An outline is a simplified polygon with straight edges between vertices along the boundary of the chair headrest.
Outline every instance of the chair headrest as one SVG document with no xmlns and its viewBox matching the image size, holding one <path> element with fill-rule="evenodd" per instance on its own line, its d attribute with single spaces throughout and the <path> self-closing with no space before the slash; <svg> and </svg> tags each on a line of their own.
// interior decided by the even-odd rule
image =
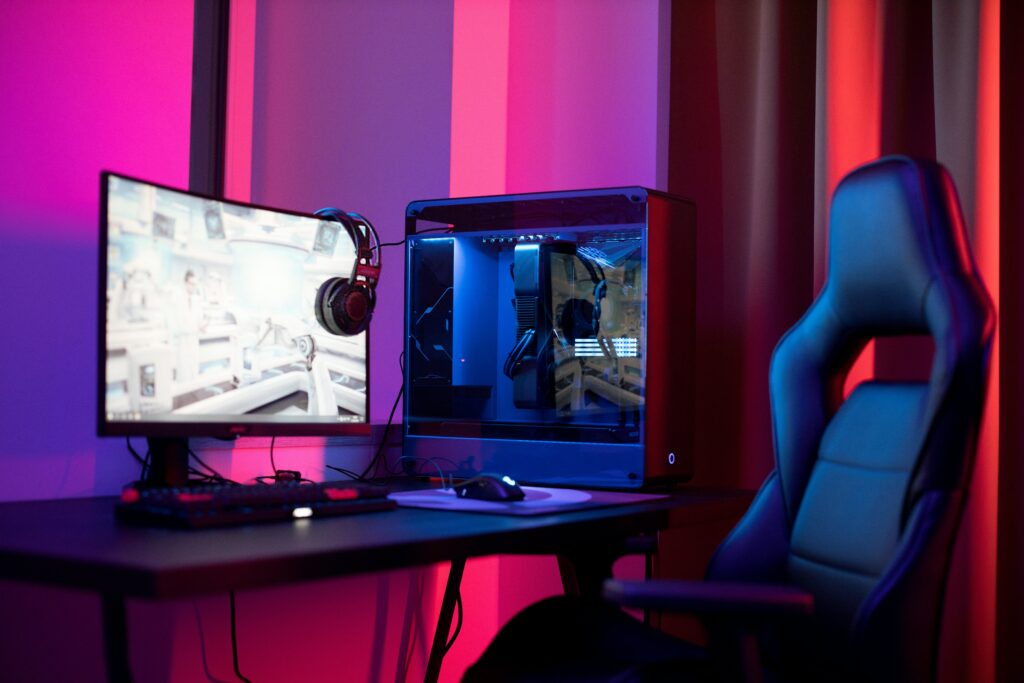
<svg viewBox="0 0 1024 683">
<path fill-rule="evenodd" d="M 830 219 L 829 271 L 824 289 L 805 316 L 782 338 L 773 355 L 770 384 L 777 464 L 787 517 L 792 521 L 817 458 L 819 441 L 829 421 L 843 403 L 843 385 L 850 367 L 870 338 L 892 335 L 928 335 L 935 343 L 928 383 L 927 404 L 920 425 L 926 433 L 942 411 L 962 411 L 965 418 L 974 419 L 984 395 L 985 370 L 995 324 L 995 313 L 968 247 L 967 235 L 955 190 L 948 173 L 936 163 L 901 157 L 886 157 L 852 171 L 839 183 L 833 198 Z M 956 487 L 962 470 L 963 452 L 952 455 L 922 456 L 908 501 L 908 507 L 924 489 Z"/>
<path fill-rule="evenodd" d="M 861 330 L 870 336 L 890 334 L 938 334 L 934 320 L 929 321 L 929 290 L 942 280 L 972 288 L 980 280 L 970 252 L 956 191 L 946 169 L 935 163 L 891 155 L 861 167 L 842 179 L 834 194 L 830 217 L 829 273 L 825 292 L 844 327 Z"/>
</svg>

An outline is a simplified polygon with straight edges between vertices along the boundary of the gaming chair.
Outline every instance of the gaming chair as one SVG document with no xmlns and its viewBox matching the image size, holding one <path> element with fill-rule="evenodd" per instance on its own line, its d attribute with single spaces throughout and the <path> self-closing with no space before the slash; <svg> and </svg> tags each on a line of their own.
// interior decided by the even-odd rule
<svg viewBox="0 0 1024 683">
<path fill-rule="evenodd" d="M 712 641 L 711 654 L 647 628 L 610 605 L 563 597 L 541 602 L 516 615 L 467 674 L 466 680 L 669 680 L 734 678 L 787 680 L 928 681 L 935 679 L 943 596 L 953 547 L 969 484 L 983 407 L 996 314 L 971 255 L 955 188 L 947 171 L 936 163 L 888 156 L 852 171 L 837 187 L 831 204 L 828 278 L 823 290 L 803 317 L 776 345 L 769 374 L 776 464 L 745 515 L 718 548 L 702 582 L 605 582 L 604 597 L 620 605 L 694 612 L 703 617 Z M 927 382 L 865 381 L 844 399 L 842 386 L 852 363 L 872 338 L 909 335 L 930 335 L 935 351 Z"/>
</svg>

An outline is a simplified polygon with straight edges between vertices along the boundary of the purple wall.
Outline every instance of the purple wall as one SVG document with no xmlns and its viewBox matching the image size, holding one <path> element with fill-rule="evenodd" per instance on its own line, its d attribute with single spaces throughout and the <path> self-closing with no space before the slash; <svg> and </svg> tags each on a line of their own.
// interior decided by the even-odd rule
<svg viewBox="0 0 1024 683">
<path fill-rule="evenodd" d="M 192 43 L 192 1 L 186 0 L 89 2 L 49 0 L 45 2 L 5 2 L 0 8 L 0 94 L 0 285 L 5 323 L 0 344 L 0 435 L 0 501 L 115 493 L 139 471 L 119 439 L 102 441 L 95 436 L 97 261 L 99 171 L 107 168 L 179 186 L 187 184 Z M 4 681 L 63 680 L 94 681 L 104 680 L 98 597 L 85 592 L 0 581 L 0 662 Z M 151 663 L 137 673 L 151 673 L 166 663 L 167 652 L 151 647 L 136 659 Z M 167 621 L 149 619 L 137 627 L 161 644 Z M 142 680 L 161 680 L 148 674 Z"/>
<path fill-rule="evenodd" d="M 661 34 L 658 26 L 668 27 L 666 3 L 655 0 L 626 3 L 616 0 L 562 0 L 540 3 L 510 3 L 509 19 L 507 166 L 506 191 L 510 193 L 624 185 L 637 185 L 665 189 L 667 136 L 667 36 Z"/>
<path fill-rule="evenodd" d="M 0 236 L 0 282 L 5 320 L 0 370 L 4 390 L 0 399 L 0 500 L 9 500 L 112 493 L 138 474 L 121 441 L 95 438 L 97 259 L 99 172 L 103 167 L 179 186 L 187 184 L 193 4 L 188 0 L 142 3 L 125 1 L 100 3 L 67 1 L 5 3 L 0 12 L 0 161 Z"/>
<path fill-rule="evenodd" d="M 330 204 L 362 212 L 375 221 L 385 241 L 402 239 L 405 206 L 410 200 L 448 196 L 458 171 L 452 159 L 477 155 L 463 125 L 472 89 L 453 99 L 453 52 L 479 74 L 494 70 L 492 113 L 501 120 L 474 122 L 474 134 L 485 134 L 487 149 L 501 149 L 497 192 L 620 183 L 659 184 L 658 79 L 646 72 L 659 58 L 660 1 L 620 8 L 611 0 L 590 4 L 567 1 L 488 10 L 487 0 L 286 3 L 255 1 L 251 158 L 252 202 L 309 211 Z M 112 493 L 137 473 L 120 440 L 94 437 L 96 270 L 98 171 L 107 168 L 182 187 L 187 184 L 193 2 L 65 2 L 7 4 L 0 12 L 0 120 L 2 272 L 5 309 L 17 326 L 4 332 L 0 500 Z M 421 675 L 447 567 L 439 566 L 238 594 L 241 669 L 256 680 L 414 680 Z M 0 600 L 5 606 L 0 652 L 5 677 L 20 680 L 103 680 L 104 670 L 98 639 L 98 599 L 80 592 L 0 581 Z M 196 600 L 129 604 L 132 667 L 139 681 L 204 681 L 203 652 L 214 678 L 232 679 L 225 595 Z M 495 558 L 472 562 L 464 582 L 467 627 L 447 661 L 442 680 L 454 680 L 518 608 L 560 588 L 551 558 Z M 396 361 L 403 342 L 403 251 L 391 247 L 386 253 L 371 343 L 372 419 L 383 423 L 401 381 Z M 278 465 L 305 467 L 364 455 L 359 449 L 323 448 L 319 438 L 278 441 Z M 499 59 L 454 47 L 474 45 L 471 34 L 455 35 L 457 7 L 500 20 L 487 29 L 509 47 Z M 234 476 L 251 476 L 261 467 L 266 444 L 252 439 L 237 448 L 216 448 L 211 462 Z M 549 97 L 535 98 L 533 80 L 552 90 Z M 533 52 L 546 38 L 559 44 Z"/>
<path fill-rule="evenodd" d="M 288 3 L 261 2 L 257 8 L 252 177 L 252 197 L 255 202 L 310 211 L 330 205 L 365 214 L 377 226 L 383 241 L 397 241 L 404 235 L 404 209 L 409 200 L 448 196 L 452 53 L 452 3 L 396 0 L 381 3 L 331 2 Z M 371 421 L 383 424 L 402 381 L 397 362 L 403 343 L 403 249 L 393 246 L 384 252 L 382 276 L 371 334 Z"/>
</svg>

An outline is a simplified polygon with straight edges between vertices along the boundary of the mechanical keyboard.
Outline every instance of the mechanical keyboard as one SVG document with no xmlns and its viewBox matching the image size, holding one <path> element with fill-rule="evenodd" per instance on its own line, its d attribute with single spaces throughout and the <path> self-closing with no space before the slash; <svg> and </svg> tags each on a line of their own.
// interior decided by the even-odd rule
<svg viewBox="0 0 1024 683">
<path fill-rule="evenodd" d="M 397 505 L 387 497 L 387 487 L 352 481 L 309 483 L 288 481 L 252 485 L 208 484 L 176 488 L 125 488 L 115 508 L 116 516 L 122 520 L 139 524 L 185 528 L 202 528 L 237 525 L 258 522 L 341 515 L 391 509 Z"/>
</svg>

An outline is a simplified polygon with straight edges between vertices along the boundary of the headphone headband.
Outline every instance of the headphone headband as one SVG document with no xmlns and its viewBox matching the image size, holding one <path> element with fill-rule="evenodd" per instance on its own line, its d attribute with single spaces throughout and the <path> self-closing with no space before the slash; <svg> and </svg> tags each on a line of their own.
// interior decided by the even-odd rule
<svg viewBox="0 0 1024 683">
<path fill-rule="evenodd" d="M 360 214 L 346 212 L 330 206 L 314 212 L 318 217 L 340 223 L 353 241 L 356 252 L 351 273 L 348 278 L 338 277 L 330 278 L 321 285 L 316 296 L 315 314 L 322 327 L 334 334 L 353 335 L 363 331 L 369 324 L 376 301 L 375 288 L 380 276 L 381 265 L 380 240 L 372 223 Z"/>
<path fill-rule="evenodd" d="M 578 251 L 574 251 L 574 254 L 577 258 L 583 264 L 595 286 L 599 285 L 603 282 L 605 282 L 605 278 L 603 270 L 600 265 L 593 261 L 585 255 Z M 600 268 L 600 274 L 598 271 Z"/>
<path fill-rule="evenodd" d="M 360 214 L 352 212 L 346 212 L 340 209 L 332 207 L 326 207 L 316 211 L 314 215 L 338 222 L 342 225 L 353 241 L 356 251 L 356 255 L 349 281 L 354 283 L 361 278 L 371 286 L 375 285 L 379 277 L 381 265 L 381 254 L 379 238 L 375 229 L 370 221 Z"/>
</svg>

